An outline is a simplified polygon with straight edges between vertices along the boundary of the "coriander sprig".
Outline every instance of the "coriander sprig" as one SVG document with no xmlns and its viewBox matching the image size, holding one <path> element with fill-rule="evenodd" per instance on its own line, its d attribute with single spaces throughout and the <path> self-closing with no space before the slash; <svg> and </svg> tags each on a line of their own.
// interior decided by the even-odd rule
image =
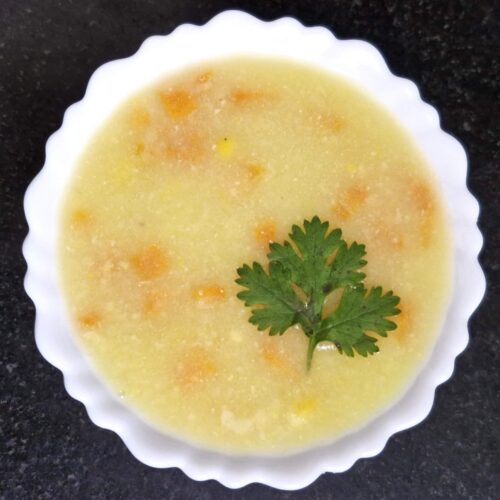
<svg viewBox="0 0 500 500">
<path fill-rule="evenodd" d="M 396 308 L 400 299 L 390 291 L 384 294 L 381 287 L 366 289 L 363 282 L 365 274 L 359 270 L 365 266 L 365 246 L 355 242 L 349 245 L 342 239 L 341 229 L 329 230 L 329 222 L 323 222 L 316 216 L 311 221 L 305 220 L 302 228 L 294 224 L 289 235 L 291 241 L 286 241 L 282 244 L 272 243 L 267 257 L 269 262 L 267 273 L 262 265 L 256 262 L 251 266 L 245 264 L 237 270 L 239 277 L 235 282 L 246 288 L 237 295 L 248 307 L 252 307 L 249 321 L 260 330 L 269 329 L 269 335 L 282 334 L 293 325 L 299 325 L 309 339 L 306 367 L 310 368 L 314 351 L 319 342 L 328 341 L 335 344 L 339 352 L 352 357 L 355 352 L 365 357 L 378 351 L 377 340 L 365 332 L 372 332 L 385 337 L 387 332 L 395 329 L 397 324 L 385 318 L 399 314 L 400 310 Z M 326 297 L 336 289 L 343 289 L 339 304 L 335 310 L 328 315 L 324 314 L 323 307 Z"/>
</svg>

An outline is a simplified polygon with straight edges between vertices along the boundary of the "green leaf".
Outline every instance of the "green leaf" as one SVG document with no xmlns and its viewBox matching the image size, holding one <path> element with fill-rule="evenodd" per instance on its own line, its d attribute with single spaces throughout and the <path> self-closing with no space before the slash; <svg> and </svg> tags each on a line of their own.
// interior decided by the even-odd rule
<svg viewBox="0 0 500 500">
<path fill-rule="evenodd" d="M 376 344 L 377 341 L 376 338 L 363 334 L 360 340 L 353 345 L 353 349 L 358 352 L 361 356 L 366 357 L 370 354 L 374 354 L 380 350 Z"/>
<path fill-rule="evenodd" d="M 355 286 L 363 281 L 366 275 L 358 270 L 366 265 L 366 261 L 362 258 L 366 255 L 365 245 L 352 243 L 350 247 L 343 241 L 330 266 L 329 282 L 325 285 L 327 287 L 325 291 L 350 286 Z"/>
<path fill-rule="evenodd" d="M 325 297 L 333 288 L 329 289 L 327 293 L 323 292 L 331 278 L 331 269 L 327 262 L 332 253 L 344 243 L 341 238 L 341 229 L 336 229 L 328 233 L 329 223 L 320 221 L 319 217 L 315 217 L 310 221 L 304 221 L 304 230 L 296 225 L 292 226 L 292 230 L 289 236 L 297 250 L 287 241 L 282 245 L 276 243 L 270 244 L 269 262 L 279 262 L 290 271 L 294 283 L 303 290 L 310 299 L 311 306 L 314 314 L 318 314 L 321 310 Z"/>
<path fill-rule="evenodd" d="M 300 282 L 295 283 L 299 286 L 308 294 L 322 288 L 329 275 L 327 260 L 332 254 L 342 243 L 341 236 L 342 234 L 340 229 L 328 232 L 329 222 L 321 222 L 318 217 L 314 217 L 311 221 L 304 221 L 304 231 L 299 226 L 293 225 L 290 237 L 295 244 L 302 258 L 302 272 L 300 276 Z"/>
<path fill-rule="evenodd" d="M 377 352 L 376 339 L 366 335 L 364 331 L 371 331 L 383 337 L 387 336 L 387 332 L 395 329 L 397 325 L 386 318 L 396 315 L 400 312 L 396 307 L 400 300 L 390 291 L 383 295 L 381 287 L 372 288 L 368 293 L 363 286 L 345 288 L 337 309 L 329 316 L 322 321 L 315 334 L 317 341 L 332 341 L 338 346 L 339 350 L 349 356 L 354 356 L 354 351 L 363 356 Z"/>
<path fill-rule="evenodd" d="M 269 329 L 270 335 L 283 334 L 291 325 L 299 324 L 309 339 L 307 354 L 307 364 L 309 368 L 317 343 L 324 341 L 334 342 L 340 352 L 352 357 L 356 353 L 365 357 L 378 351 L 377 339 L 365 333 L 372 332 L 385 337 L 387 332 L 396 328 L 396 324 L 386 318 L 400 313 L 396 306 L 400 300 L 391 292 L 384 294 L 379 286 L 367 292 L 363 285 L 365 274 L 359 270 L 365 266 L 365 246 L 354 242 L 349 246 L 342 238 L 341 229 L 329 230 L 329 222 L 322 222 L 316 215 L 311 221 L 305 220 L 302 228 L 294 224 L 289 235 L 290 241 L 271 244 L 268 256 L 269 264 L 268 272 L 257 262 L 252 267 L 245 265 L 238 269 L 239 278 L 235 281 L 246 289 L 236 295 L 251 309 L 250 322 L 256 325 L 259 330 Z M 322 316 L 326 296 L 337 288 L 344 288 L 338 308 L 326 317 Z"/>
<path fill-rule="evenodd" d="M 235 282 L 248 289 L 237 294 L 238 298 L 245 302 L 245 306 L 260 306 L 252 309 L 252 314 L 249 321 L 257 326 L 260 331 L 269 328 L 271 335 L 284 333 L 287 329 L 298 322 L 298 313 L 301 308 L 301 303 L 293 290 L 290 272 L 279 263 L 271 263 L 268 275 L 259 263 L 254 263 L 252 267 L 245 265 L 237 270 L 239 277 Z"/>
</svg>

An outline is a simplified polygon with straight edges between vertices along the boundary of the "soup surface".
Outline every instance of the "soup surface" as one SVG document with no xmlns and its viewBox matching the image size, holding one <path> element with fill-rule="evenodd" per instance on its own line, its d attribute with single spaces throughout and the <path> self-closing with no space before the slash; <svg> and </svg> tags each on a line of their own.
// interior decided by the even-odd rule
<svg viewBox="0 0 500 500">
<path fill-rule="evenodd" d="M 209 447 L 244 452 L 264 452 L 289 450 L 333 438 L 367 421 L 401 393 L 431 350 L 440 326 L 450 289 L 451 246 L 443 207 L 432 175 L 410 138 L 387 112 L 351 84 L 315 69 L 280 60 L 238 58 L 192 67 L 162 79 L 125 102 L 97 132 L 78 162 L 62 207 L 59 248 L 61 281 L 77 339 L 104 380 L 123 400 L 159 428 Z M 381 352 L 367 358 L 342 356 L 332 345 L 318 346 L 310 372 L 306 370 L 307 338 L 299 328 L 291 328 L 282 336 L 271 337 L 248 322 L 250 311 L 235 295 L 242 289 L 235 283 L 237 267 L 255 261 L 265 264 L 269 241 L 283 242 L 292 226 L 316 215 L 342 229 L 345 240 L 367 244 L 366 285 L 379 285 L 401 296 L 401 314 L 394 318 L 399 327 L 377 342 Z"/>
</svg>

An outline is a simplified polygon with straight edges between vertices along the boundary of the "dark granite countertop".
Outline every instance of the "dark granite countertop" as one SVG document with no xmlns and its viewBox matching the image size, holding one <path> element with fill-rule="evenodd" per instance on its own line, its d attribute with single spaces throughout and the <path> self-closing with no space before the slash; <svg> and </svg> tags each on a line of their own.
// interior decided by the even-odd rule
<svg viewBox="0 0 500 500">
<path fill-rule="evenodd" d="M 500 498 L 500 422 L 499 417 L 500 369 L 500 225 L 499 82 L 500 26 L 495 0 L 406 1 L 390 0 L 268 0 L 231 2 L 220 0 L 143 0 L 0 0 L 0 451 L 0 499 L 62 498 L 93 499 L 195 499 L 252 498 L 335 499 Z M 281 492 L 256 484 L 233 492 L 212 481 L 197 483 L 186 477 L 179 469 L 155 470 L 136 461 L 115 434 L 93 426 L 81 404 L 68 396 L 64 389 L 61 373 L 42 359 L 33 341 L 34 308 L 21 287 L 26 267 L 20 249 L 27 230 L 21 203 L 25 188 L 43 164 L 45 141 L 60 125 L 65 108 L 82 97 L 90 73 L 105 61 L 130 55 L 149 34 L 166 34 L 183 22 L 202 23 L 226 8 L 243 8 L 267 20 L 290 14 L 307 24 L 328 26 L 341 38 L 364 38 L 380 48 L 394 72 L 417 82 L 424 98 L 440 111 L 444 128 L 462 140 L 470 156 L 469 186 L 482 205 L 480 225 L 487 242 L 480 259 L 489 279 L 486 298 L 470 323 L 471 343 L 458 360 L 453 378 L 438 390 L 432 414 L 417 427 L 392 437 L 380 457 L 358 461 L 350 471 L 338 475 L 326 474 L 300 492 Z"/>
</svg>

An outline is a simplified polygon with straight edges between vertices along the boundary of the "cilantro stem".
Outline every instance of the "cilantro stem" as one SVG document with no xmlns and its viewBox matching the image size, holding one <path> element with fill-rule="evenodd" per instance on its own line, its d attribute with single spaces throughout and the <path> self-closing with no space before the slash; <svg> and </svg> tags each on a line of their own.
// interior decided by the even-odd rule
<svg viewBox="0 0 500 500">
<path fill-rule="evenodd" d="M 311 308 L 306 304 L 299 312 L 298 310 L 299 323 L 303 330 L 305 334 L 309 337 L 312 335 L 315 329 L 318 325 L 321 319 L 319 315 L 315 315 Z"/>
<path fill-rule="evenodd" d="M 312 360 L 314 352 L 315 349 L 318 341 L 316 335 L 312 334 L 309 338 L 308 348 L 307 353 L 307 371 L 309 371 L 311 367 Z"/>
</svg>

